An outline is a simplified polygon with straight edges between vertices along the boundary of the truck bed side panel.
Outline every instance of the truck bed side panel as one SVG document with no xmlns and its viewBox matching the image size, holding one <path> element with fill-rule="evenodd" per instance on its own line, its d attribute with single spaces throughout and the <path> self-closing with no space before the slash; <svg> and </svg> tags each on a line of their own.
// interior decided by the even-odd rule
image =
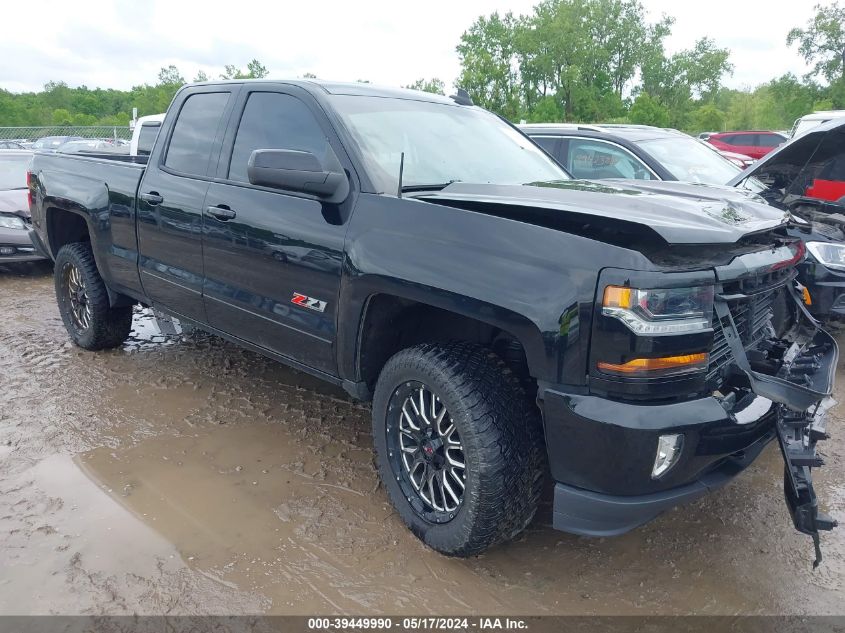
<svg viewBox="0 0 845 633">
<path fill-rule="evenodd" d="M 138 254 L 135 225 L 135 204 L 137 188 L 144 170 L 144 165 L 106 159 L 48 154 L 35 154 L 32 170 L 38 182 L 37 201 L 33 221 L 40 236 L 54 258 L 60 245 L 60 233 L 52 234 L 51 222 L 64 211 L 81 216 L 86 222 L 98 267 L 109 288 L 140 299 L 143 295 L 138 273 Z"/>
</svg>

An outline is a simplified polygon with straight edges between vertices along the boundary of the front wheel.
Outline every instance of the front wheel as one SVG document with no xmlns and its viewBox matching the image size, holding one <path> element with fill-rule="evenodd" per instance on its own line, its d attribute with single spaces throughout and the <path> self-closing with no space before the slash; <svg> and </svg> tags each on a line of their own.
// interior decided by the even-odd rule
<svg viewBox="0 0 845 633">
<path fill-rule="evenodd" d="M 64 324 L 73 342 L 84 349 L 97 350 L 118 347 L 125 341 L 131 330 L 132 306 L 120 307 L 111 307 L 105 285 L 100 275 L 89 243 L 71 243 L 62 247 L 57 254 L 54 269 L 54 283 L 59 310 Z"/>
<path fill-rule="evenodd" d="M 421 345 L 400 351 L 387 362 L 379 377 L 373 402 L 373 432 L 380 475 L 395 509 L 414 534 L 433 549 L 450 556 L 471 556 L 520 533 L 533 518 L 540 496 L 545 459 L 539 415 L 520 388 L 518 380 L 495 354 L 480 346 L 463 342 L 446 345 Z"/>
</svg>

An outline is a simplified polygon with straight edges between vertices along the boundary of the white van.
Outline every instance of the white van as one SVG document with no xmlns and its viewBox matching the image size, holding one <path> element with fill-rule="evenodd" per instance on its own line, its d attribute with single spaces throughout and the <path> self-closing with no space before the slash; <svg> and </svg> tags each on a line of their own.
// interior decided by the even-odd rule
<svg viewBox="0 0 845 633">
<path fill-rule="evenodd" d="M 140 117 L 136 122 L 130 144 L 130 156 L 149 156 L 165 115 L 163 113 Z"/>
<path fill-rule="evenodd" d="M 818 111 L 804 116 L 796 120 L 790 133 L 791 138 L 798 136 L 815 127 L 834 119 L 845 118 L 845 110 L 832 110 L 830 111 Z"/>
</svg>

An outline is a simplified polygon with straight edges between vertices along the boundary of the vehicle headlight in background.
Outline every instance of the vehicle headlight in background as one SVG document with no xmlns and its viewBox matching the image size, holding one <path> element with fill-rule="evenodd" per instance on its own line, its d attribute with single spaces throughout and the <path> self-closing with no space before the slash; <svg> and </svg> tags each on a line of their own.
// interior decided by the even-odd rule
<svg viewBox="0 0 845 633">
<path fill-rule="evenodd" d="M 0 214 L 0 228 L 17 229 L 25 229 L 26 225 L 20 217 L 13 215 L 4 214 Z"/>
<path fill-rule="evenodd" d="M 712 322 L 714 295 L 714 287 L 710 285 L 684 288 L 656 289 L 639 289 L 620 286 L 607 286 L 604 291 L 602 305 L 602 314 L 620 320 L 637 335 L 652 336 L 681 334 L 699 332 L 711 328 Z"/>
<path fill-rule="evenodd" d="M 830 242 L 809 242 L 805 244 L 809 251 L 818 261 L 826 266 L 839 270 L 845 270 L 845 244 Z"/>
</svg>

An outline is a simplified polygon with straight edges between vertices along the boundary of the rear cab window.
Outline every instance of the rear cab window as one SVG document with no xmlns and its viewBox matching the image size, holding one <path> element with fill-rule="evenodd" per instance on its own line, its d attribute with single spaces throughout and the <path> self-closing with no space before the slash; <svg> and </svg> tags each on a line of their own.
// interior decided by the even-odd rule
<svg viewBox="0 0 845 633">
<path fill-rule="evenodd" d="M 149 156 L 152 150 L 155 141 L 161 128 L 161 123 L 157 122 L 155 123 L 146 123 L 142 125 L 138 136 L 137 153 L 140 156 Z"/>
<path fill-rule="evenodd" d="M 186 175 L 205 176 L 208 172 L 209 162 L 220 122 L 230 96 L 229 92 L 194 93 L 186 99 L 181 108 L 172 132 L 163 166 L 173 171 Z"/>
</svg>

